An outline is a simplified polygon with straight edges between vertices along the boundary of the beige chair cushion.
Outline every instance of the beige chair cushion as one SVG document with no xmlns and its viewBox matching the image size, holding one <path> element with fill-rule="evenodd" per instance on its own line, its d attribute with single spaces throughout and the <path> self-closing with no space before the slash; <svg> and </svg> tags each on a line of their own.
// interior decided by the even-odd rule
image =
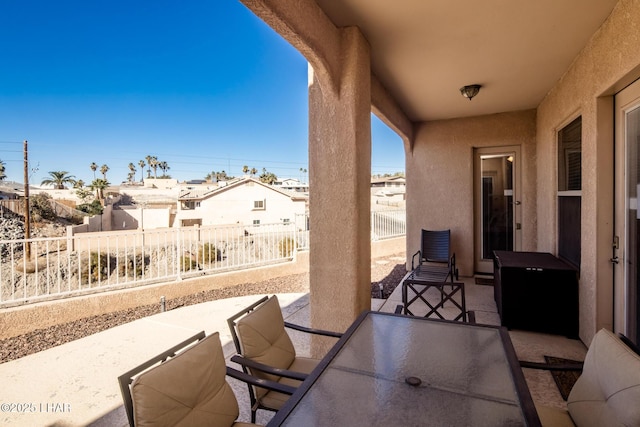
<svg viewBox="0 0 640 427">
<path fill-rule="evenodd" d="M 139 427 L 148 426 L 201 426 L 228 427 L 233 425 L 239 413 L 236 397 L 226 381 L 226 367 L 218 332 L 211 335 L 169 360 L 139 375 L 131 384 L 135 425 Z"/>
<path fill-rule="evenodd" d="M 581 427 L 620 426 L 640 426 L 640 357 L 627 346 L 614 334 L 606 329 L 602 329 L 595 336 L 586 355 L 582 374 L 574 386 L 567 400 L 568 411 L 576 425 Z"/>
<path fill-rule="evenodd" d="M 274 391 L 268 391 L 268 392 L 261 394 L 260 403 L 265 406 L 277 410 L 281 408 L 290 396 L 285 394 Z M 316 367 L 319 362 L 317 359 L 313 359 L 301 357 L 297 357 L 289 368 L 289 370 L 305 373 L 309 373 Z M 281 377 L 278 382 L 294 387 L 298 387 L 301 382 L 299 381 L 287 378 Z"/>
<path fill-rule="evenodd" d="M 240 319 L 237 324 L 237 331 L 243 356 L 267 365 L 284 369 L 288 369 L 296 358 L 296 353 L 292 342 L 284 327 L 284 321 L 278 300 L 276 296 L 272 296 L 263 304 L 249 314 Z M 254 375 L 275 381 L 279 378 L 254 371 Z"/>
<path fill-rule="evenodd" d="M 540 419 L 542 427 L 576 427 L 572 420 L 569 414 L 566 410 L 558 408 L 540 405 L 536 405 L 536 410 Z"/>
</svg>

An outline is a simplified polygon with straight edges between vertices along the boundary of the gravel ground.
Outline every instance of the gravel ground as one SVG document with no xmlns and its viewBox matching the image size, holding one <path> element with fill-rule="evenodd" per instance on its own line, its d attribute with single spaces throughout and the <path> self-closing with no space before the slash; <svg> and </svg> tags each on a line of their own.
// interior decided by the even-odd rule
<svg viewBox="0 0 640 427">
<path fill-rule="evenodd" d="M 26 334 L 0 341 L 0 363 L 6 362 L 84 337 L 135 320 L 158 313 L 158 304 L 153 304 L 116 312 L 80 319 L 76 321 L 36 330 Z M 225 288 L 206 291 L 166 301 L 166 309 L 169 310 L 184 306 L 215 300 L 244 295 L 308 292 L 309 288 L 309 280 L 308 273 L 292 275 L 255 283 L 245 283 Z M 380 284 L 383 284 L 383 298 L 388 297 L 392 292 L 406 273 L 404 263 L 404 254 L 398 254 L 372 261 L 371 280 L 371 292 L 372 298 L 380 298 Z"/>
</svg>

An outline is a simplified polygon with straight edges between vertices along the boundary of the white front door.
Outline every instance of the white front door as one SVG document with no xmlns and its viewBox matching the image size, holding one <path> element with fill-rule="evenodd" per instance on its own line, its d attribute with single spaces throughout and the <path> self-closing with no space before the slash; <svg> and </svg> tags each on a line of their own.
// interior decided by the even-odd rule
<svg viewBox="0 0 640 427">
<path fill-rule="evenodd" d="M 638 269 L 640 262 L 640 205 L 640 79 L 615 96 L 616 114 L 615 159 L 615 226 L 613 243 L 614 251 L 612 260 L 614 264 L 614 328 L 616 332 L 621 332 L 637 342 L 640 321 L 638 307 L 640 271 Z"/>
<path fill-rule="evenodd" d="M 504 250 L 509 251 L 520 250 L 521 219 L 521 203 L 519 197 L 519 173 L 520 149 L 517 145 L 501 147 L 475 149 L 474 154 L 475 241 L 475 271 L 479 273 L 493 273 L 493 250 Z"/>
</svg>

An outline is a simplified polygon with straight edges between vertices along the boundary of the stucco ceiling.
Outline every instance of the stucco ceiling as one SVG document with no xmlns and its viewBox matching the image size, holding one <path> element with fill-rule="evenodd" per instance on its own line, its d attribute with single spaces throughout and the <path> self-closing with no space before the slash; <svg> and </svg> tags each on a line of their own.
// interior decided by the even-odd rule
<svg viewBox="0 0 640 427">
<path fill-rule="evenodd" d="M 618 0 L 339 0 L 315 0 L 337 27 L 358 25 L 371 46 L 373 72 L 384 86 L 391 92 L 412 121 L 422 121 L 479 115 L 535 108 L 564 73 L 595 32 L 609 15 Z M 471 84 L 483 85 L 478 96 L 470 101 L 460 95 L 459 87 Z"/>
</svg>

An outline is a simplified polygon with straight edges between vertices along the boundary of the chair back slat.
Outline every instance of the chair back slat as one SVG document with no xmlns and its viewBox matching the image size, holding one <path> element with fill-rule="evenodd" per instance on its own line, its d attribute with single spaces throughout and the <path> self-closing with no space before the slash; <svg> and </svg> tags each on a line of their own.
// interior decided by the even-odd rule
<svg viewBox="0 0 640 427">
<path fill-rule="evenodd" d="M 450 258 L 450 230 L 426 230 L 422 229 L 421 244 L 422 258 L 429 262 L 439 262 L 448 263 Z"/>
</svg>

